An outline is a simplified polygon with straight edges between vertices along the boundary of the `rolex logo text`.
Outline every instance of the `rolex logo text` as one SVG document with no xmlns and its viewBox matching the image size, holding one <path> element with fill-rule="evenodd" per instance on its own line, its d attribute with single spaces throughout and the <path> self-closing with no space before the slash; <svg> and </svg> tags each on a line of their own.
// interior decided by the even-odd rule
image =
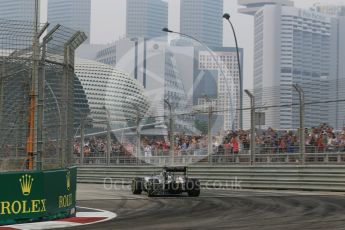
<svg viewBox="0 0 345 230">
<path fill-rule="evenodd" d="M 47 200 L 45 199 L 34 199 L 30 200 L 24 200 L 4 201 L 0 201 L 0 215 L 12 215 L 12 214 L 16 215 L 20 214 L 37 213 L 46 212 L 46 206 Z M 25 174 L 26 175 L 22 175 L 19 179 L 19 182 L 21 190 L 23 196 L 29 196 L 31 193 L 34 179 L 31 175 Z"/>
</svg>

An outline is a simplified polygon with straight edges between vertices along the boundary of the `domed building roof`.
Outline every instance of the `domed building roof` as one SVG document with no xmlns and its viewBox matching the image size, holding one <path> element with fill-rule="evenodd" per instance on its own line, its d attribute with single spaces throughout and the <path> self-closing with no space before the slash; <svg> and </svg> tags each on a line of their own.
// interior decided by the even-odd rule
<svg viewBox="0 0 345 230">
<path fill-rule="evenodd" d="M 81 59 L 77 59 L 75 66 L 75 73 L 81 83 L 86 94 L 91 112 L 91 116 L 94 128 L 102 128 L 106 127 L 105 123 L 109 118 L 113 127 L 120 126 L 129 119 L 135 119 L 139 113 L 141 117 L 146 113 L 149 107 L 149 104 L 147 99 L 143 93 L 143 88 L 134 79 L 130 78 L 128 74 L 108 65 L 94 61 Z"/>
</svg>

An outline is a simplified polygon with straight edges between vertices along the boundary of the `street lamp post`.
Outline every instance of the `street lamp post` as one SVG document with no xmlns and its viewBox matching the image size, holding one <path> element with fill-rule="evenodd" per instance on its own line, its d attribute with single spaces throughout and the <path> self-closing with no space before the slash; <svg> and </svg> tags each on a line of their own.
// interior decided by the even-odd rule
<svg viewBox="0 0 345 230">
<path fill-rule="evenodd" d="M 226 13 L 224 15 L 223 13 L 223 18 L 227 20 L 229 23 L 232 29 L 235 41 L 237 56 L 238 67 L 239 75 L 239 79 L 240 97 L 240 122 L 239 120 L 240 129 L 243 129 L 243 82 L 241 68 L 239 51 L 237 39 L 235 31 L 232 23 L 230 20 L 230 14 Z"/>
</svg>

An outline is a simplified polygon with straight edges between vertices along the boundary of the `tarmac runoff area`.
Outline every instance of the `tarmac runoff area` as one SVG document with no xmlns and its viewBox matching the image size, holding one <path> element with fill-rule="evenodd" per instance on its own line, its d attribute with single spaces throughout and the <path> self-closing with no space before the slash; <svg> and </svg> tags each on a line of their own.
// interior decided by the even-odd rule
<svg viewBox="0 0 345 230">
<path fill-rule="evenodd" d="M 78 184 L 77 197 L 77 217 L 63 220 L 7 226 L 1 226 L 0 230 L 27 229 L 53 229 L 57 228 L 64 229 L 90 229 L 94 230 L 115 229 L 148 230 L 157 229 L 200 229 L 265 229 L 269 230 L 292 229 L 345 229 L 345 193 L 297 191 L 271 191 L 238 189 L 234 190 L 218 189 L 202 189 L 200 197 L 174 196 L 149 198 L 146 194 L 138 195 L 132 195 L 129 186 L 93 184 Z M 60 222 L 64 222 L 62 227 Z"/>
</svg>

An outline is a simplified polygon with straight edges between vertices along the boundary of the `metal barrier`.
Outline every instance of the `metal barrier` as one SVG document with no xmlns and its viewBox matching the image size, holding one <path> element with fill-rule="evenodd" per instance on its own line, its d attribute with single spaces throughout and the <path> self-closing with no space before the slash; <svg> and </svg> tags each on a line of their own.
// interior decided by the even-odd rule
<svg viewBox="0 0 345 230">
<path fill-rule="evenodd" d="M 281 148 L 278 146 L 270 146 L 260 145 L 256 147 L 255 152 L 256 154 L 260 154 L 287 153 L 299 153 L 299 146 L 295 145 L 288 146 L 283 148 Z M 345 150 L 344 146 L 327 146 L 321 147 L 306 145 L 305 152 L 308 153 L 323 153 L 327 152 L 328 153 L 332 153 L 345 152 Z M 244 152 L 244 150 L 243 150 L 239 152 Z"/>
<path fill-rule="evenodd" d="M 137 158 L 133 156 L 117 157 L 111 157 L 110 160 L 110 165 L 151 165 L 149 164 L 156 165 L 160 165 L 183 164 L 192 164 L 201 162 L 202 163 L 207 163 L 208 161 L 208 156 L 196 156 L 190 155 L 192 156 L 175 156 L 174 159 L 174 163 L 172 163 L 172 158 L 169 156 L 161 156 L 143 157 L 139 157 Z M 84 161 L 83 164 L 88 165 L 103 165 L 107 163 L 105 155 L 101 157 L 84 157 Z M 78 160 L 77 162 L 79 164 L 80 164 Z"/>
<path fill-rule="evenodd" d="M 233 154 L 235 153 L 220 155 L 176 155 L 172 158 L 170 155 L 160 156 L 141 156 L 137 158 L 132 155 L 121 156 L 115 155 L 111 155 L 108 164 L 106 155 L 102 154 L 84 156 L 82 164 L 80 164 L 80 160 L 78 156 L 75 157 L 77 164 L 84 165 L 151 165 L 183 165 L 198 164 L 207 165 L 230 164 L 250 164 L 250 156 L 249 152 L 246 154 Z M 254 164 L 262 165 L 263 164 L 290 164 L 294 165 L 302 163 L 300 153 L 268 153 L 266 154 L 255 154 Z M 327 152 L 325 153 L 306 153 L 304 157 L 304 164 L 345 164 L 345 152 Z"/>
<path fill-rule="evenodd" d="M 84 157 L 81 158 L 80 151 L 75 151 L 75 161 L 79 164 L 112 164 L 121 165 L 128 164 L 132 165 L 153 164 L 192 164 L 196 163 L 219 164 L 250 164 L 251 160 L 250 150 L 247 148 L 240 148 L 238 153 L 233 151 L 231 148 L 227 149 L 220 145 L 212 148 L 212 154 L 208 155 L 208 149 L 204 148 L 175 149 L 173 158 L 168 149 L 153 148 L 149 154 L 142 149 L 139 153 L 134 148 L 119 150 L 121 149 L 114 149 L 107 155 L 106 149 L 102 149 L 92 148 L 84 152 Z M 283 148 L 276 146 L 265 145 L 261 144 L 256 146 L 253 163 L 258 164 L 270 164 L 274 163 L 285 164 L 297 164 L 304 163 L 308 164 L 313 163 L 321 164 L 336 163 L 340 163 L 344 162 L 344 155 L 345 151 L 344 147 L 326 147 L 321 149 L 315 146 L 306 146 L 306 152 L 303 159 L 299 151 L 299 146 L 294 145 L 290 145 Z M 139 156 L 137 160 L 135 156 Z"/>
<path fill-rule="evenodd" d="M 302 166 L 296 165 L 261 165 L 249 166 L 235 165 L 230 167 L 227 165 L 219 165 L 215 166 L 205 165 L 193 165 L 188 168 L 189 176 L 199 178 L 204 189 L 217 187 L 227 189 L 283 189 L 304 190 L 345 191 L 345 165 L 306 165 Z M 108 189 L 112 187 L 108 184 L 116 185 L 120 184 L 125 185 L 129 184 L 133 177 L 149 175 L 162 169 L 157 166 L 127 166 L 123 165 L 111 166 L 102 166 L 88 165 L 88 166 L 78 166 L 78 183 L 104 183 Z"/>
<path fill-rule="evenodd" d="M 176 155 L 172 158 L 170 155 L 158 156 L 143 156 L 135 157 L 135 155 L 111 155 L 108 162 L 106 154 L 90 154 L 83 157 L 83 163 L 80 162 L 80 156 L 75 155 L 75 160 L 76 164 L 83 165 L 151 165 L 170 165 L 174 164 L 177 165 L 204 164 L 212 165 L 217 164 L 250 164 L 250 155 L 249 152 L 245 154 L 241 153 L 237 154 L 233 153 L 219 155 L 215 154 L 211 155 Z M 301 164 L 301 153 L 265 153 L 263 154 L 255 154 L 254 164 Z M 345 164 L 345 152 L 325 152 L 323 153 L 306 153 L 304 157 L 304 164 Z"/>
</svg>

